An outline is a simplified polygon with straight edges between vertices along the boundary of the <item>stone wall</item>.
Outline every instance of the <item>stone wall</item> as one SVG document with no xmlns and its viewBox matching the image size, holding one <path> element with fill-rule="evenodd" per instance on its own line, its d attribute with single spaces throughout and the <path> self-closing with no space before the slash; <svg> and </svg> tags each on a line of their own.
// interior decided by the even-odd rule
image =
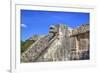
<svg viewBox="0 0 100 73">
<path fill-rule="evenodd" d="M 90 46 L 88 45 L 90 45 L 89 41 L 90 43 L 89 38 L 89 31 L 90 33 L 89 29 L 89 25 L 87 24 L 85 25 L 83 25 L 79 27 L 78 28 L 73 30 L 72 33 L 72 35 L 70 35 L 71 41 L 72 41 L 71 46 L 72 46 L 70 52 L 70 59 L 73 60 L 82 60 L 89 59 L 90 53 L 89 55 Z"/>
</svg>

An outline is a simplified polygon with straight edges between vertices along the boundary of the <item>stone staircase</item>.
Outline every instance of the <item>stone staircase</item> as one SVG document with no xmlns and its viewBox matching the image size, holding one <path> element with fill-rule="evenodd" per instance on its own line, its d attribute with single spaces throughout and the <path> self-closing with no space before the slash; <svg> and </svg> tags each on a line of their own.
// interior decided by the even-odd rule
<svg viewBox="0 0 100 73">
<path fill-rule="evenodd" d="M 67 31 L 66 33 L 67 29 L 65 29 L 62 27 L 63 28 L 59 28 L 59 35 L 56 35 L 56 36 L 54 40 L 45 51 L 41 53 L 41 55 L 34 61 L 37 62 L 43 62 L 56 61 L 64 61 L 69 60 L 68 56 L 69 42 L 69 36 L 65 34 L 69 34 L 68 33 Z"/>
<path fill-rule="evenodd" d="M 21 61 L 24 62 L 33 62 L 40 56 L 43 51 L 47 49 L 52 42 L 56 39 L 56 35 L 55 37 L 53 34 L 49 34 L 43 37 L 38 40 L 27 49 L 29 50 L 27 50 L 23 53 L 21 55 Z"/>
<path fill-rule="evenodd" d="M 21 61 L 24 62 L 37 62 L 41 61 L 39 62 L 50 61 L 63 61 L 68 58 L 65 56 L 68 49 L 68 44 L 67 46 L 68 42 L 67 43 L 65 42 L 69 40 L 68 35 L 66 39 L 66 33 L 67 35 L 66 30 L 64 26 L 60 26 L 59 29 L 59 31 L 54 34 L 55 33 L 50 33 L 47 35 L 43 37 L 38 40 L 27 49 L 29 50 L 27 50 L 23 53 L 21 55 Z"/>
</svg>

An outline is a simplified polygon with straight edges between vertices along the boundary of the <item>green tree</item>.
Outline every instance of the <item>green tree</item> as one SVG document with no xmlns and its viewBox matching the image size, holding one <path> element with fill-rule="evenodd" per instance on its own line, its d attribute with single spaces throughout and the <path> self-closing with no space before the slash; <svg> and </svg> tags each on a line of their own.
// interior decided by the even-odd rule
<svg viewBox="0 0 100 73">
<path fill-rule="evenodd" d="M 32 45 L 35 41 L 34 40 L 30 40 L 22 41 L 21 39 L 21 53 L 22 53 L 28 49 L 28 47 Z"/>
</svg>

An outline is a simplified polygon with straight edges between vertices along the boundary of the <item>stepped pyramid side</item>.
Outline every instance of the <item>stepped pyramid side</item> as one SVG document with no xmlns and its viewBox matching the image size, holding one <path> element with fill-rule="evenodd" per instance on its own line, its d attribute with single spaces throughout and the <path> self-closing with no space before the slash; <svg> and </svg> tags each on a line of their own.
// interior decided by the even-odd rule
<svg viewBox="0 0 100 73">
<path fill-rule="evenodd" d="M 89 59 L 89 25 L 87 25 L 81 26 L 76 29 L 71 29 L 63 24 L 58 24 L 60 25 L 51 26 L 49 31 L 48 35 L 44 36 L 40 38 L 33 44 L 23 53 L 21 55 L 21 61 L 24 62 L 37 62 L 52 61 L 61 61 L 74 60 Z"/>
<path fill-rule="evenodd" d="M 59 25 L 59 29 L 57 35 L 56 33 L 56 38 L 52 44 L 47 48 L 49 49 L 47 49 L 42 53 L 40 57 L 37 57 L 39 58 L 35 61 L 38 62 L 51 61 L 64 61 L 69 60 L 68 53 L 69 48 L 70 50 L 70 46 L 69 43 L 70 45 L 69 39 L 70 39 L 68 35 L 69 34 L 68 29 L 68 28 L 63 25 Z"/>
</svg>

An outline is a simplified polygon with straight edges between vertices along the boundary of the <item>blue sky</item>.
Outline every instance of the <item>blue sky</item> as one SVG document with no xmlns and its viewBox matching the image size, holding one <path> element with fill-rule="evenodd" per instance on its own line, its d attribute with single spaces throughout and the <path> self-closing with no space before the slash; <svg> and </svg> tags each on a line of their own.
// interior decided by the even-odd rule
<svg viewBox="0 0 100 73">
<path fill-rule="evenodd" d="M 21 40 L 25 40 L 27 39 L 33 35 L 40 35 L 47 34 L 49 30 L 48 30 L 50 25 L 59 24 L 66 24 L 68 26 L 72 28 L 76 28 L 76 27 L 81 25 L 84 24 L 88 24 L 89 22 L 90 17 L 89 13 L 75 12 L 62 12 L 58 11 L 60 12 L 52 11 L 46 11 L 32 10 L 21 10 L 21 23 L 20 21 L 21 27 Z"/>
</svg>

